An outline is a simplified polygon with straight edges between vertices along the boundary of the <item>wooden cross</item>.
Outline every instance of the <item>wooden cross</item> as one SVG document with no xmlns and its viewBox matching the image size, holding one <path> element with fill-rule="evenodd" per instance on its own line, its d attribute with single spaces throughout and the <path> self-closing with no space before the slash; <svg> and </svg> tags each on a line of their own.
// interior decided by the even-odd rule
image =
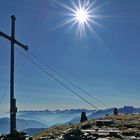
<svg viewBox="0 0 140 140">
<path fill-rule="evenodd" d="M 11 42 L 11 55 L 10 70 L 10 134 L 13 135 L 15 134 L 16 130 L 16 115 L 17 109 L 16 104 L 16 100 L 14 96 L 14 46 L 15 44 L 21 47 L 26 50 L 28 50 L 28 46 L 25 45 L 21 43 L 17 40 L 15 38 L 15 21 L 16 19 L 14 15 L 12 15 L 11 18 L 12 22 L 11 23 L 11 36 L 8 35 L 0 31 L 0 36 L 2 36 L 7 39 Z"/>
</svg>

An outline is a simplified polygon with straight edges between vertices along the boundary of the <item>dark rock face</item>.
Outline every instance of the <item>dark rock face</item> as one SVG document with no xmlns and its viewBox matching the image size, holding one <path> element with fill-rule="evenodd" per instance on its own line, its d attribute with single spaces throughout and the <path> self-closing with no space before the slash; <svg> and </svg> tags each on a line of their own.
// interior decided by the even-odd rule
<svg viewBox="0 0 140 140">
<path fill-rule="evenodd" d="M 70 130 L 63 136 L 64 140 L 81 140 L 83 136 L 83 132 L 82 132 L 78 129 L 72 129 Z"/>
<path fill-rule="evenodd" d="M 11 134 L 0 136 L 0 140 L 33 140 L 33 138 L 32 137 L 28 137 L 26 133 L 22 132 L 15 131 L 15 132 L 12 136 Z"/>
<path fill-rule="evenodd" d="M 114 115 L 118 115 L 118 109 L 116 108 L 114 108 Z"/>
<path fill-rule="evenodd" d="M 63 140 L 96 140 L 98 137 L 98 135 L 90 134 L 87 133 L 87 134 L 83 132 L 79 129 L 73 129 L 69 130 L 66 134 L 63 135 Z"/>
<path fill-rule="evenodd" d="M 86 112 L 82 112 L 81 115 L 81 120 L 80 121 L 81 123 L 88 120 L 86 114 Z"/>
</svg>

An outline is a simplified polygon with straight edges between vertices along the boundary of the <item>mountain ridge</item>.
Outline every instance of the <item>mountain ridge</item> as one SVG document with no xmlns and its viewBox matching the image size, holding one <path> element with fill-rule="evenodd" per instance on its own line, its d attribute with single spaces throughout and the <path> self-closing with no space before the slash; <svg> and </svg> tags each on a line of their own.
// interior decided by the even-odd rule
<svg viewBox="0 0 140 140">
<path fill-rule="evenodd" d="M 21 111 L 17 113 L 17 116 L 18 120 L 24 120 L 24 125 L 27 124 L 27 121 L 31 121 L 32 122 L 29 126 L 22 129 L 21 129 L 22 125 L 19 125 L 21 126 L 16 128 L 20 128 L 20 130 L 25 130 L 27 129 L 28 132 L 32 133 L 37 130 L 38 129 L 39 131 L 39 129 L 51 127 L 56 125 L 65 124 L 76 123 L 80 122 L 80 119 L 81 111 L 85 111 L 88 117 L 88 119 L 99 118 L 104 117 L 106 114 L 111 115 L 113 114 L 113 109 L 115 108 L 110 108 L 108 109 L 104 109 L 96 111 L 95 110 L 79 109 L 70 109 L 60 110 L 50 111 L 46 110 L 42 111 Z M 140 108 L 136 108 L 132 106 L 123 106 L 125 107 L 118 108 L 119 113 L 129 114 L 136 113 L 140 113 Z M 4 126 L 0 129 L 0 133 L 7 132 L 8 129 L 9 131 L 9 121 L 7 121 L 4 119 L 5 117 L 1 118 L 0 119 L 0 126 Z M 35 122 L 37 122 L 37 123 L 35 126 Z M 33 130 L 34 127 L 36 130 Z M 38 126 L 39 124 L 39 127 L 36 127 Z M 34 125 L 31 124 L 33 123 Z M 2 131 L 5 130 L 7 131 Z M 21 124 L 23 124 L 22 122 Z"/>
<path fill-rule="evenodd" d="M 32 128 L 47 128 L 48 126 L 47 125 L 42 123 L 38 121 L 31 120 L 19 119 L 18 117 L 17 122 L 17 128 L 20 132 L 21 131 L 25 129 Z M 0 130 L 0 134 L 7 133 L 9 133 L 10 125 L 9 126 L 10 122 L 10 119 L 6 117 L 4 118 L 0 118 L 0 127 L 1 125 Z"/>
</svg>

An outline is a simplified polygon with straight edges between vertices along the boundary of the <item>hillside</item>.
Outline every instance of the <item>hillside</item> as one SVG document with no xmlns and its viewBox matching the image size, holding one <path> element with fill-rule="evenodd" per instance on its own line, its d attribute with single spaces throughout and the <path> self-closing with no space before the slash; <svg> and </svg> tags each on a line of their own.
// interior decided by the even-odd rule
<svg viewBox="0 0 140 140">
<path fill-rule="evenodd" d="M 135 139 L 140 139 L 140 114 L 133 114 L 129 115 L 119 115 L 117 116 L 113 115 L 102 118 L 100 120 L 92 119 L 94 120 L 87 121 L 83 123 L 80 123 L 72 125 L 62 125 L 50 128 L 48 130 L 44 131 L 41 132 L 33 136 L 37 140 L 43 139 L 44 140 L 48 140 L 52 139 L 57 140 L 86 140 L 84 139 L 89 140 L 95 139 L 104 138 L 104 140 L 119 140 L 123 139 L 126 140 L 130 139 L 131 140 Z M 105 124 L 97 123 L 99 121 L 99 122 L 109 121 L 109 123 L 103 123 Z"/>
<path fill-rule="evenodd" d="M 71 123 L 72 124 L 77 123 L 80 121 L 80 117 L 81 111 L 87 112 L 86 113 L 89 119 L 92 119 L 104 117 L 107 114 L 112 115 L 113 111 L 113 108 L 108 108 L 110 109 L 104 109 L 95 111 L 95 110 L 78 109 L 74 109 L 56 110 L 52 111 L 48 110 L 36 111 L 19 111 L 17 114 L 18 121 L 17 122 L 17 128 L 19 131 L 23 130 L 29 134 L 30 135 L 31 135 L 38 132 L 44 128 L 52 127 L 53 126 L 65 124 L 66 125 Z M 4 114 L 6 115 L 0 116 L 0 134 L 9 132 L 9 118 L 8 120 L 9 114 Z M 132 106 L 125 106 L 121 108 L 117 108 L 120 113 L 130 114 L 135 113 L 140 113 L 140 108 L 136 108 Z M 26 124 L 27 120 L 29 122 L 27 126 Z"/>
<path fill-rule="evenodd" d="M 48 126 L 47 125 L 37 121 L 32 120 L 18 119 L 17 120 L 17 128 L 19 131 L 24 130 L 30 128 L 47 128 Z M 10 122 L 9 118 L 0 118 L 0 134 L 7 133 L 9 133 L 9 126 Z"/>
</svg>

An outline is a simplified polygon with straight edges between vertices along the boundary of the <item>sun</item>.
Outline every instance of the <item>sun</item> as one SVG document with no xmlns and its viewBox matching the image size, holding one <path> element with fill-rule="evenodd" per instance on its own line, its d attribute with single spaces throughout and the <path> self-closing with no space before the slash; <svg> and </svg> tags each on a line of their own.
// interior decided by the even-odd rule
<svg viewBox="0 0 140 140">
<path fill-rule="evenodd" d="M 101 25 L 96 22 L 97 17 L 98 18 L 101 18 L 101 16 L 95 14 L 98 9 L 99 8 L 95 6 L 96 0 L 91 2 L 90 0 L 71 0 L 70 3 L 69 4 L 67 3 L 68 1 L 65 3 L 67 4 L 62 3 L 62 1 L 60 2 L 57 1 L 57 2 L 61 7 L 65 8 L 66 12 L 64 12 L 64 16 L 68 18 L 59 26 L 59 27 L 69 24 L 70 26 L 70 30 L 73 27 L 75 27 L 77 35 L 81 37 L 84 37 L 82 36 L 86 35 L 87 30 L 88 30 L 93 33 L 94 33 L 94 36 L 96 33 L 93 28 L 95 24 L 96 25 Z M 70 4 L 71 2 L 71 5 L 69 5 Z"/>
<path fill-rule="evenodd" d="M 87 22 L 88 18 L 88 14 L 86 10 L 84 9 L 78 9 L 75 14 L 75 16 L 78 22 L 81 23 Z"/>
</svg>

